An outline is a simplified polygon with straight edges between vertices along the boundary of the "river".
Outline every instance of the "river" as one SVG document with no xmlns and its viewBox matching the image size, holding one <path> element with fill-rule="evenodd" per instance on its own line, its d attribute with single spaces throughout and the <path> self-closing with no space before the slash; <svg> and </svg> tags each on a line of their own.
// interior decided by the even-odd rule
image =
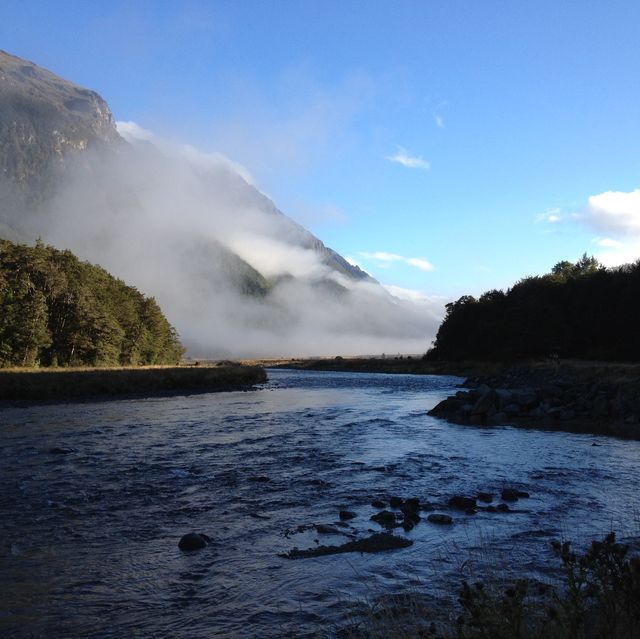
<svg viewBox="0 0 640 639">
<path fill-rule="evenodd" d="M 451 377 L 270 370 L 268 383 L 254 391 L 0 408 L 0 634 L 4 637 L 230 637 L 331 636 L 351 621 L 359 602 L 410 589 L 434 598 L 453 596 L 460 581 L 488 568 L 551 580 L 557 563 L 549 547 L 552 539 L 592 540 L 613 529 L 624 539 L 640 531 L 640 443 L 596 436 L 511 428 L 481 428 L 453 425 L 426 414 L 462 380 Z M 319 534 L 309 525 L 336 522 L 340 508 L 357 513 L 346 532 L 363 537 L 381 529 L 371 520 L 373 499 L 387 500 L 392 495 L 421 498 L 454 518 L 453 526 L 436 526 L 423 519 L 412 531 L 395 530 L 415 542 L 410 548 L 377 554 L 345 554 L 295 560 L 278 556 L 292 549 L 344 543 L 348 537 Z M 519 512 L 465 514 L 445 506 L 452 495 L 491 492 L 498 498 L 505 485 L 529 492 L 530 497 L 510 506 Z M 184 554 L 176 544 L 190 530 L 208 534 L 213 544 L 199 551 Z"/>
</svg>

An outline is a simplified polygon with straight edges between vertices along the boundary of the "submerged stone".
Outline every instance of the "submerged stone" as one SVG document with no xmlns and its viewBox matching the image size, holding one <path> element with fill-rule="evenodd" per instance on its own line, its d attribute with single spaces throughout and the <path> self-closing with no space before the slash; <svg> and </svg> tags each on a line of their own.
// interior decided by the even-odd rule
<svg viewBox="0 0 640 639">
<path fill-rule="evenodd" d="M 475 509 L 476 505 L 476 500 L 472 498 L 457 495 L 449 498 L 449 505 L 455 508 L 463 510 Z"/>
<path fill-rule="evenodd" d="M 370 519 L 384 526 L 391 526 L 395 525 L 397 519 L 395 512 L 384 510 L 370 517 Z"/>
<path fill-rule="evenodd" d="M 280 554 L 279 556 L 290 559 L 308 558 L 350 552 L 374 553 L 403 548 L 411 546 L 413 542 L 407 539 L 384 533 L 376 533 L 367 538 L 348 542 L 339 546 L 322 546 L 305 550 L 300 550 L 296 548 L 285 554 Z"/>
</svg>

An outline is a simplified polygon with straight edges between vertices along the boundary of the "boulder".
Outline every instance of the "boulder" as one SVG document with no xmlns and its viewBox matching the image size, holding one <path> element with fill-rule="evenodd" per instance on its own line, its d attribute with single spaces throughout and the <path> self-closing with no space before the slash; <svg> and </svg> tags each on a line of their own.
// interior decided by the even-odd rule
<svg viewBox="0 0 640 639">
<path fill-rule="evenodd" d="M 487 425 L 492 426 L 498 426 L 503 424 L 508 421 L 508 417 L 506 413 L 501 411 L 489 416 L 487 421 Z"/>
<path fill-rule="evenodd" d="M 375 508 L 381 509 L 386 507 L 386 502 L 379 500 L 373 500 L 371 503 L 371 505 Z"/>
<path fill-rule="evenodd" d="M 498 409 L 502 411 L 508 405 L 513 404 L 513 391 L 506 389 L 496 389 L 497 403 Z"/>
<path fill-rule="evenodd" d="M 505 501 L 518 501 L 518 490 L 511 488 L 504 488 L 501 493 L 501 498 Z"/>
<path fill-rule="evenodd" d="M 608 395 L 604 392 L 599 392 L 595 397 L 593 401 L 591 412 L 591 417 L 595 419 L 599 419 L 608 417 L 610 413 L 610 403 Z"/>
<path fill-rule="evenodd" d="M 358 516 L 355 512 L 354 512 L 346 510 L 340 510 L 339 512 L 339 516 L 340 520 L 345 521 L 350 520 Z"/>
<path fill-rule="evenodd" d="M 404 501 L 403 499 L 397 496 L 392 496 L 389 500 L 390 506 L 393 508 L 399 508 L 403 505 Z"/>
<path fill-rule="evenodd" d="M 211 540 L 206 534 L 191 532 L 182 536 L 178 544 L 179 549 L 185 551 L 192 551 L 204 548 L 209 544 Z"/>
<path fill-rule="evenodd" d="M 531 389 L 521 389 L 514 393 L 514 403 L 518 404 L 521 407 L 529 410 L 535 407 L 538 403 L 538 397 L 536 391 Z"/>
<path fill-rule="evenodd" d="M 433 513 L 427 517 L 427 521 L 436 524 L 452 524 L 453 522 L 451 516 L 445 514 Z"/>
<path fill-rule="evenodd" d="M 386 510 L 384 510 L 370 517 L 371 520 L 383 526 L 394 526 L 396 523 L 396 513 Z"/>
<path fill-rule="evenodd" d="M 490 389 L 481 395 L 474 405 L 471 411 L 472 415 L 488 415 L 494 413 L 497 400 L 497 393 Z"/>
<path fill-rule="evenodd" d="M 411 546 L 413 542 L 411 540 L 399 537 L 386 533 L 376 533 L 367 538 L 348 542 L 339 546 L 322 546 L 305 550 L 299 550 L 295 548 L 288 553 L 279 555 L 289 559 L 297 559 L 351 552 L 374 553 L 403 548 Z"/>
<path fill-rule="evenodd" d="M 529 492 L 521 491 L 517 489 L 508 487 L 503 489 L 501 493 L 501 496 L 504 501 L 516 501 L 520 498 L 529 498 Z"/>
<path fill-rule="evenodd" d="M 47 450 L 48 454 L 61 455 L 65 455 L 74 452 L 74 449 L 66 447 L 52 447 Z"/>
<path fill-rule="evenodd" d="M 515 403 L 511 403 L 504 406 L 501 411 L 509 418 L 516 417 L 520 414 L 521 410 L 520 406 Z"/>
<path fill-rule="evenodd" d="M 400 508 L 401 512 L 406 515 L 413 514 L 417 513 L 420 507 L 419 501 L 416 499 L 407 499 Z"/>
<path fill-rule="evenodd" d="M 315 527 L 316 531 L 321 534 L 345 534 L 333 525 L 323 524 L 316 524 Z"/>
<path fill-rule="evenodd" d="M 476 509 L 476 500 L 472 498 L 456 495 L 449 499 L 448 504 L 453 507 L 461 510 Z"/>
<path fill-rule="evenodd" d="M 479 492 L 477 496 L 477 500 L 486 503 L 491 503 L 493 500 L 493 495 L 489 493 L 485 492 Z"/>
</svg>

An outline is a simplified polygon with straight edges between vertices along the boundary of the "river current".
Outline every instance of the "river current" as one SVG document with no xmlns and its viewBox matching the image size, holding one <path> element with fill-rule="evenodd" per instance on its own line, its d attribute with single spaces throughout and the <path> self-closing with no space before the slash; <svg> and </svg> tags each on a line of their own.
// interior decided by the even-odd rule
<svg viewBox="0 0 640 639">
<path fill-rule="evenodd" d="M 552 581 L 557 568 L 549 543 L 554 539 L 577 539 L 584 543 L 614 529 L 622 539 L 637 537 L 640 529 L 640 443 L 596 436 L 511 428 L 482 428 L 453 425 L 426 414 L 462 380 L 452 377 L 270 370 L 268 383 L 254 391 L 0 408 L 0 637 L 227 637 L 332 636 L 352 620 L 359 603 L 392 593 L 418 591 L 435 600 L 454 595 L 461 580 L 489 569 Z M 395 495 L 428 501 L 454 518 L 453 526 L 436 526 L 423 519 L 412 531 L 394 530 L 415 542 L 409 548 L 376 554 L 347 554 L 292 560 L 279 556 L 292 549 L 345 543 L 347 536 L 318 534 L 310 525 L 335 523 L 342 508 L 357 513 L 344 532 L 362 538 L 381 528 L 369 518 L 377 512 L 370 502 Z M 481 490 L 498 496 L 506 485 L 531 494 L 510 507 L 517 512 L 468 514 L 448 508 L 448 499 L 455 494 L 474 496 Z M 213 543 L 200 551 L 185 553 L 177 549 L 180 536 L 191 531 L 207 533 Z"/>
</svg>

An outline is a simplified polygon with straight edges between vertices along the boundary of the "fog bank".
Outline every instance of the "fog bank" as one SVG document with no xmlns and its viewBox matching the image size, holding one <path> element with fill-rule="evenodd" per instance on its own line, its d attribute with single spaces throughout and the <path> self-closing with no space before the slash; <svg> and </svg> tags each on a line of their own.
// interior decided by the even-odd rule
<svg viewBox="0 0 640 639">
<path fill-rule="evenodd" d="M 331 257 L 319 240 L 277 210 L 272 201 L 257 189 L 246 170 L 221 154 L 200 152 L 192 147 L 172 144 L 131 123 L 119 123 L 119 132 L 130 143 L 117 150 L 86 150 L 70 163 L 52 198 L 35 210 L 12 209 L 7 224 L 30 242 L 39 237 L 59 248 L 69 248 L 84 259 L 97 263 L 146 294 L 154 296 L 193 357 L 256 357 L 369 354 L 425 352 L 434 336 L 443 312 L 441 301 L 400 299 L 372 280 L 349 272 Z"/>
</svg>

